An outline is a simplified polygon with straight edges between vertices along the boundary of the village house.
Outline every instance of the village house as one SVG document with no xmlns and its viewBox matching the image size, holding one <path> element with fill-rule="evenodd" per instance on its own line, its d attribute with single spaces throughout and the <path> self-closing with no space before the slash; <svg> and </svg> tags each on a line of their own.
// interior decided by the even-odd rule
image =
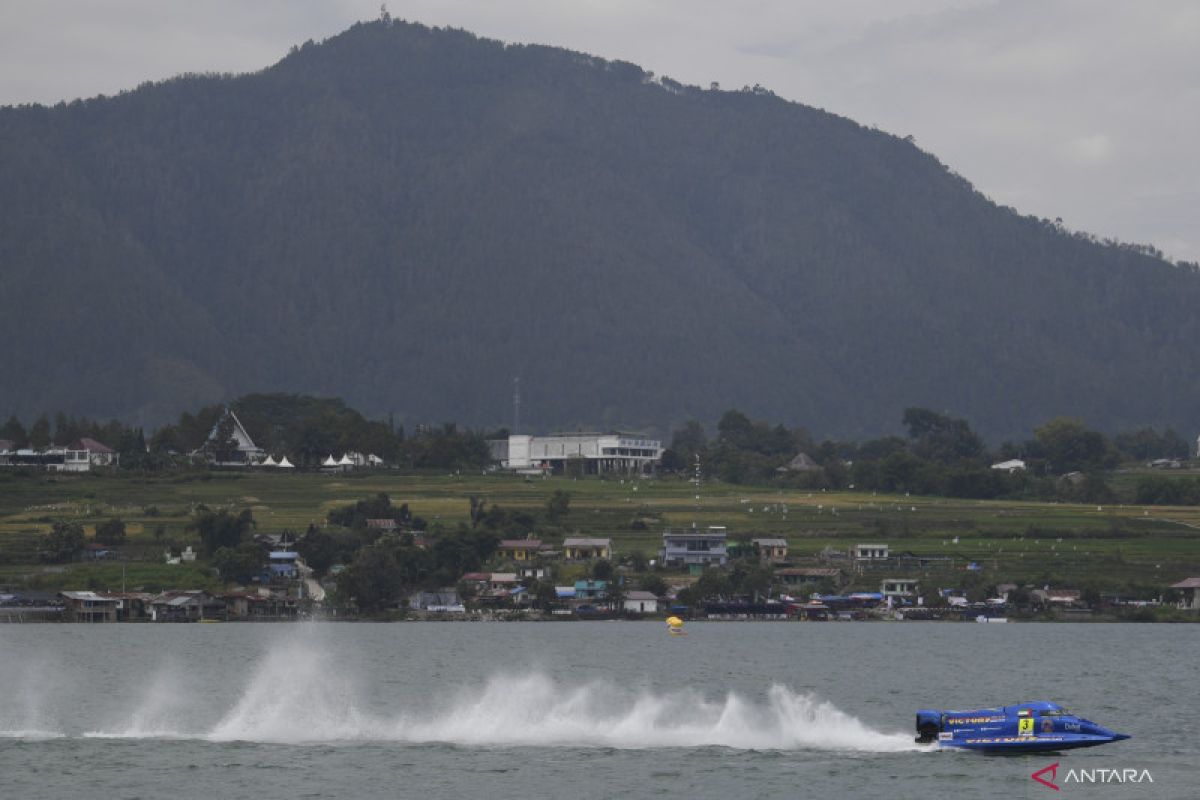
<svg viewBox="0 0 1200 800">
<path fill-rule="evenodd" d="M 1191 577 L 1170 586 L 1170 588 L 1179 590 L 1181 597 L 1177 607 L 1186 610 L 1200 610 L 1200 596 L 1196 589 L 1200 589 L 1200 577 Z"/>
<path fill-rule="evenodd" d="M 119 462 L 119 455 L 110 447 L 94 439 L 84 437 L 75 440 L 65 447 L 62 464 L 48 467 L 54 471 L 71 472 L 88 472 L 94 466 L 100 467 L 117 466 Z"/>
<path fill-rule="evenodd" d="M 840 576 L 840 570 L 833 568 L 817 568 L 787 567 L 774 570 L 775 580 L 789 587 L 810 587 L 828 581 L 836 584 Z"/>
<path fill-rule="evenodd" d="M 160 622 L 191 622 L 206 619 L 224 619 L 226 615 L 226 605 L 223 601 L 199 590 L 165 592 L 156 596 L 146 604 L 151 621 Z"/>
<path fill-rule="evenodd" d="M 1035 589 L 1030 593 L 1035 605 L 1050 608 L 1054 607 L 1061 608 L 1082 607 L 1081 591 L 1077 589 L 1057 589 L 1046 587 L 1041 589 Z"/>
<path fill-rule="evenodd" d="M 651 592 L 640 590 L 631 590 L 624 595 L 623 607 L 625 611 L 634 613 L 653 614 L 658 612 L 658 598 Z"/>
<path fill-rule="evenodd" d="M 760 560 L 766 563 L 777 563 L 786 561 L 788 557 L 788 544 L 786 539 L 776 538 L 753 538 L 752 542 L 756 549 Z"/>
<path fill-rule="evenodd" d="M 660 554 L 662 562 L 665 566 L 679 567 L 684 566 L 701 568 L 712 565 L 725 566 L 727 562 L 727 533 L 725 528 L 713 526 L 702 532 L 694 529 L 677 532 L 666 531 L 663 535 L 663 544 Z"/>
<path fill-rule="evenodd" d="M 91 591 L 65 591 L 59 593 L 58 597 L 62 599 L 64 607 L 64 618 L 70 622 L 87 622 L 91 623 L 108 622 L 117 622 L 118 598 Z"/>
<path fill-rule="evenodd" d="M 517 568 L 517 574 L 521 579 L 544 580 L 551 574 L 548 567 L 537 565 L 522 565 Z"/>
<path fill-rule="evenodd" d="M 607 581 L 601 580 L 580 580 L 575 582 L 574 587 L 576 600 L 584 603 L 592 603 L 605 600 L 608 596 L 607 587 Z"/>
<path fill-rule="evenodd" d="M 891 598 L 895 600 L 905 600 L 914 598 L 919 590 L 919 580 L 910 578 L 886 578 L 881 581 L 880 592 L 885 598 Z"/>
<path fill-rule="evenodd" d="M 299 617 L 299 599 L 280 593 L 272 592 L 263 587 L 257 592 L 231 592 L 222 595 L 217 599 L 225 603 L 226 618 L 259 621 L 292 620 Z"/>
<path fill-rule="evenodd" d="M 873 570 L 892 566 L 890 549 L 888 544 L 872 543 L 861 543 L 855 545 L 851 552 L 856 570 L 861 573 L 868 570 Z"/>
<path fill-rule="evenodd" d="M 269 555 L 268 572 L 266 576 L 270 579 L 294 579 L 300 577 L 297 562 L 300 553 L 293 551 L 271 551 Z"/>
<path fill-rule="evenodd" d="M 612 538 L 595 538 L 569 537 L 564 539 L 562 552 L 565 560 L 570 561 L 583 561 L 599 559 L 612 559 Z"/>
<path fill-rule="evenodd" d="M 409 599 L 409 608 L 413 610 L 436 612 L 461 613 L 465 611 L 462 600 L 454 588 L 443 588 L 436 591 L 422 591 L 414 593 Z"/>
<path fill-rule="evenodd" d="M 537 558 L 542 547 L 542 541 L 534 539 L 519 539 L 517 540 L 503 540 L 497 548 L 498 553 L 502 558 L 518 562 L 532 561 Z"/>
</svg>

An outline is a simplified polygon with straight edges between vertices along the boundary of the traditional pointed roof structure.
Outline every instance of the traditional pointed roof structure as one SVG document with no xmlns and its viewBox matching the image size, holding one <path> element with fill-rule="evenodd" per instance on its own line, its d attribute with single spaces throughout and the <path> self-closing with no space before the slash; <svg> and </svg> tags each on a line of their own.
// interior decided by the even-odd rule
<svg viewBox="0 0 1200 800">
<path fill-rule="evenodd" d="M 294 466 L 288 459 L 285 454 L 277 464 L 278 468 L 283 468 L 294 469 Z"/>
<path fill-rule="evenodd" d="M 215 444 L 217 435 L 223 424 L 228 418 L 232 423 L 232 429 L 230 435 L 236 445 L 237 451 L 241 458 L 236 462 L 227 462 L 245 465 L 252 465 L 256 463 L 265 455 L 265 451 L 257 446 L 231 407 L 226 407 L 226 412 L 217 419 L 203 447 L 191 454 L 209 453 L 210 460 L 212 460 L 211 445 Z"/>
</svg>

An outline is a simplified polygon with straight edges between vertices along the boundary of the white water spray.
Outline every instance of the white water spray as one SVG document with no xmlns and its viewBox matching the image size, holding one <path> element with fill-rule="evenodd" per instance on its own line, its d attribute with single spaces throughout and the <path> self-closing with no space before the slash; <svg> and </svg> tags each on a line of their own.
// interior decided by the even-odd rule
<svg viewBox="0 0 1200 800">
<path fill-rule="evenodd" d="M 214 724 L 212 713 L 196 714 L 197 704 L 212 702 L 214 695 L 195 696 L 186 691 L 190 681 L 177 668 L 163 667 L 124 722 L 86 736 L 126 738 L 173 738 L 294 744 L 355 742 L 446 743 L 472 747 L 604 747 L 630 749 L 721 747 L 748 750 L 798 750 L 896 752 L 918 749 L 910 734 L 881 732 L 815 696 L 775 685 L 758 698 L 730 692 L 714 698 L 687 686 L 636 690 L 607 681 L 577 682 L 539 672 L 516 675 L 499 673 L 481 684 L 445 684 L 428 696 L 383 698 L 386 707 L 374 705 L 333 650 L 305 640 L 291 639 L 278 642 L 249 670 L 242 691 Z"/>
</svg>

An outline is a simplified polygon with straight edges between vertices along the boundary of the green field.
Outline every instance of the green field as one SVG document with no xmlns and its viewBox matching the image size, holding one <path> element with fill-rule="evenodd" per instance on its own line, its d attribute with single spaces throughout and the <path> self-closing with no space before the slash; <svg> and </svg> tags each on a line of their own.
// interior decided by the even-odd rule
<svg viewBox="0 0 1200 800">
<path fill-rule="evenodd" d="M 691 484 L 678 479 L 609 480 L 556 478 L 530 480 L 504 475 L 406 475 L 384 472 L 342 476 L 211 472 L 149 478 L 93 475 L 74 477 L 0 475 L 0 585 L 45 588 L 120 588 L 121 564 L 38 565 L 36 540 L 58 519 L 80 520 L 91 536 L 96 522 L 118 515 L 128 524 L 129 543 L 123 547 L 127 586 L 209 586 L 212 580 L 199 565 L 165 566 L 162 551 L 199 543 L 186 529 L 195 507 L 252 509 L 259 531 L 305 530 L 311 522 L 321 526 L 329 509 L 383 491 L 431 523 L 451 526 L 467 520 L 470 495 L 501 506 L 539 512 L 550 492 L 561 488 L 571 493 L 570 513 L 560 525 L 534 531 L 550 541 L 573 534 L 612 536 L 617 555 L 640 551 L 653 558 L 664 527 L 726 525 L 732 540 L 762 535 L 787 538 L 796 563 L 813 563 L 826 546 L 845 551 L 858 542 L 886 542 L 894 553 L 951 557 L 935 569 L 905 571 L 927 583 L 954 586 L 969 561 L 982 564 L 985 578 L 1071 586 L 1092 585 L 1115 590 L 1162 587 L 1200 572 L 1200 509 L 1188 507 L 1095 506 L 797 491 L 705 483 L 698 504 Z M 856 589 L 878 585 L 878 573 L 854 577 Z"/>
</svg>

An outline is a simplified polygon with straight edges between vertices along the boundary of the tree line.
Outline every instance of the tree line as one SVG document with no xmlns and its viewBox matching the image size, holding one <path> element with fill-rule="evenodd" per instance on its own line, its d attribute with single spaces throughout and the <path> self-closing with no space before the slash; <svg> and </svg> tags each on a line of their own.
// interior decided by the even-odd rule
<svg viewBox="0 0 1200 800">
<path fill-rule="evenodd" d="M 1013 497 L 1109 503 L 1115 496 L 1104 475 L 1122 463 L 1155 459 L 1188 459 L 1190 446 L 1176 431 L 1147 428 L 1110 437 L 1087 426 L 1082 420 L 1060 416 L 1034 429 L 1032 438 L 989 448 L 966 420 L 914 406 L 904 411 L 902 422 L 907 435 L 882 437 L 861 441 L 815 440 L 806 430 L 754 420 L 734 409 L 723 414 L 711 439 L 701 422 L 692 420 L 676 430 L 661 462 L 664 470 L 688 475 L 699 458 L 704 473 L 730 483 L 773 483 L 812 489 L 851 489 L 984 499 Z M 1137 502 L 1200 502 L 1200 486 L 1156 476 L 1139 484 Z M 1024 469 L 993 469 L 994 464 L 1013 460 L 1024 461 Z M 789 462 L 801 452 L 810 460 L 791 469 Z"/>
</svg>

